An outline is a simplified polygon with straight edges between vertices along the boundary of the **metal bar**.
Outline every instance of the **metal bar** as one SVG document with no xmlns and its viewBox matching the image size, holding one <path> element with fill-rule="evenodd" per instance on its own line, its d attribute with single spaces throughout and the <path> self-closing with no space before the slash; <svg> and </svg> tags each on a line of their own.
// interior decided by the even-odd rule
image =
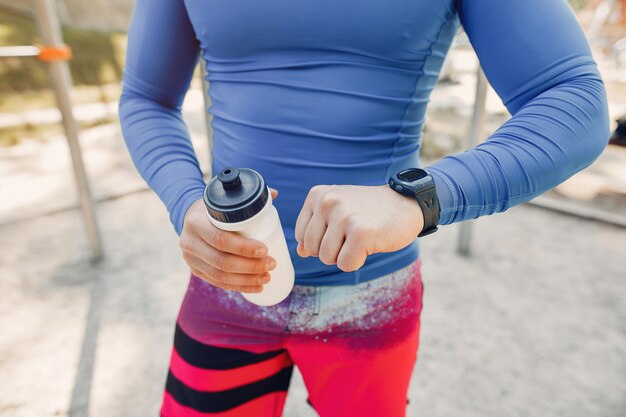
<svg viewBox="0 0 626 417">
<path fill-rule="evenodd" d="M 21 17 L 32 18 L 32 11 L 26 6 L 15 4 L 15 0 L 0 0 L 0 11 L 1 11 Z"/>
<path fill-rule="evenodd" d="M 585 219 L 601 222 L 608 224 L 626 228 L 626 216 L 604 210 L 587 207 L 578 204 L 560 200 L 556 198 L 543 195 L 535 198 L 526 204 L 563 213 Z"/>
<path fill-rule="evenodd" d="M 488 82 L 482 69 L 479 65 L 477 72 L 477 80 L 474 107 L 470 126 L 468 134 L 468 148 L 476 146 L 480 141 L 484 126 L 484 122 L 486 111 L 486 95 L 488 86 Z M 470 249 L 472 230 L 472 224 L 469 220 L 460 224 L 459 233 L 459 238 L 457 252 L 464 256 L 470 256 Z"/>
<path fill-rule="evenodd" d="M 103 255 L 103 249 L 93 201 L 79 143 L 79 128 L 73 115 L 71 99 L 69 93 L 72 83 L 68 63 L 64 61 L 53 61 L 48 64 L 53 88 L 58 105 L 62 115 L 64 128 L 66 133 L 77 187 L 82 214 L 93 255 L 93 261 L 99 261 Z M 33 0 L 33 4 L 41 38 L 44 45 L 62 46 L 63 42 L 59 22 L 55 14 L 51 0 Z"/>
<path fill-rule="evenodd" d="M 0 58 L 26 57 L 38 57 L 40 50 L 37 46 L 7 46 L 5 47 L 0 47 Z"/>
</svg>

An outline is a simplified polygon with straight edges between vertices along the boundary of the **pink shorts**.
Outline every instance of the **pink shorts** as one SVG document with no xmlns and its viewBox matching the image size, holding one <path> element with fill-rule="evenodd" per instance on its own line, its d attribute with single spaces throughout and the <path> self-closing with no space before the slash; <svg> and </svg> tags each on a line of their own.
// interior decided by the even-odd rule
<svg viewBox="0 0 626 417">
<path fill-rule="evenodd" d="M 405 417 L 408 386 L 417 355 L 422 293 L 423 289 L 420 273 L 420 259 L 395 272 L 367 282 L 343 286 L 297 286 L 287 299 L 273 307 L 261 307 L 248 302 L 240 294 L 215 287 L 192 275 L 179 315 L 161 413 L 162 417 L 281 417 L 294 364 L 299 367 L 309 394 L 309 403 L 321 417 L 370 416 Z"/>
</svg>

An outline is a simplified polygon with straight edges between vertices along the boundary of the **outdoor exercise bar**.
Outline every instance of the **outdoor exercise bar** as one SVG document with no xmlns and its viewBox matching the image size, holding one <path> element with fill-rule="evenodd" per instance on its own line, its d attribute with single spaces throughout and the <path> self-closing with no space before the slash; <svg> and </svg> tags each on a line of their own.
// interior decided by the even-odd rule
<svg viewBox="0 0 626 417">
<path fill-rule="evenodd" d="M 70 93 L 72 84 L 68 61 L 71 57 L 71 50 L 63 42 L 60 26 L 51 0 L 33 0 L 32 5 L 35 18 L 43 46 L 17 46 L 0 48 L 0 57 L 35 57 L 41 61 L 47 63 L 57 104 L 61 114 L 72 161 L 74 175 L 77 186 L 81 211 L 92 252 L 92 261 L 99 261 L 103 255 L 103 249 L 93 201 L 79 143 L 79 129 L 73 114 Z M 6 8 L 11 12 L 17 12 L 4 2 L 0 6 Z"/>
</svg>

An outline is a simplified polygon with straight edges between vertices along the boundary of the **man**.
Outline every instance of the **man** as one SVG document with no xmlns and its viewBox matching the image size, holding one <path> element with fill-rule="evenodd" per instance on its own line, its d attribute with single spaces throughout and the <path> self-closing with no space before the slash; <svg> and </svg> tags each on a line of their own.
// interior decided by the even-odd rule
<svg viewBox="0 0 626 417">
<path fill-rule="evenodd" d="M 404 416 L 409 381 L 417 353 L 422 290 L 417 237 L 435 232 L 437 227 L 502 211 L 542 193 L 589 165 L 603 151 L 608 139 L 608 120 L 604 87 L 581 29 L 564 0 L 385 0 L 299 1 L 138 0 L 130 30 L 120 114 L 126 142 L 137 168 L 166 205 L 192 274 L 178 319 L 169 374 L 161 412 L 163 416 L 280 416 L 294 363 L 299 367 L 309 392 L 310 403 L 321 416 Z M 273 307 L 259 307 L 244 300 L 238 292 L 259 292 L 270 279 L 275 261 L 263 243 L 217 229 L 208 222 L 202 200 L 204 181 L 179 110 L 200 52 L 206 60 L 212 105 L 214 140 L 212 167 L 214 174 L 229 166 L 253 168 L 262 174 L 274 193 L 296 273 L 296 287 L 289 298 Z M 447 157 L 424 169 L 419 166 L 419 149 L 426 105 L 459 22 L 464 26 L 490 82 L 514 116 L 485 142 L 465 152 Z"/>
</svg>

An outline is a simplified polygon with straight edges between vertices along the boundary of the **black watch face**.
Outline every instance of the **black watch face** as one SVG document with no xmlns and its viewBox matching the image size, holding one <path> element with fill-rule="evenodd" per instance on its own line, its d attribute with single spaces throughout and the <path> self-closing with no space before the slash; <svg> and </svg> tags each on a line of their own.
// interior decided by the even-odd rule
<svg viewBox="0 0 626 417">
<path fill-rule="evenodd" d="M 401 180 L 409 182 L 413 182 L 423 178 L 427 176 L 428 174 L 427 172 L 421 169 L 411 168 L 410 169 L 404 170 L 397 174 L 397 177 Z"/>
</svg>

